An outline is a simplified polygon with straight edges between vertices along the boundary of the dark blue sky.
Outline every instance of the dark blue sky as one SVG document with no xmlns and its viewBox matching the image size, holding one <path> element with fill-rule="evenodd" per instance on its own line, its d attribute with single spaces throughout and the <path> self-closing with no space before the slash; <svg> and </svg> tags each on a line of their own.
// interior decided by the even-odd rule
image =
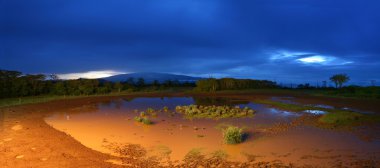
<svg viewBox="0 0 380 168">
<path fill-rule="evenodd" d="M 346 73 L 351 76 L 352 81 L 367 84 L 371 80 L 377 80 L 380 84 L 380 14 L 379 9 L 380 1 L 376 0 L 357 1 L 353 0 L 223 0 L 116 0 L 109 1 L 88 0 L 0 0 L 0 69 L 20 70 L 26 73 L 78 73 L 90 71 L 127 72 L 164 72 L 202 76 L 252 78 L 276 80 L 282 82 L 315 82 L 323 80 L 336 73 Z"/>
</svg>

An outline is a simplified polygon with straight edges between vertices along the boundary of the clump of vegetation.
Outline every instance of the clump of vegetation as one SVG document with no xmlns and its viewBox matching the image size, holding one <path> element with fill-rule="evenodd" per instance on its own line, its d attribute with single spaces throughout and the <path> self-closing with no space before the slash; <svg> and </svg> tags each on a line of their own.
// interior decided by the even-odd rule
<svg viewBox="0 0 380 168">
<path fill-rule="evenodd" d="M 222 150 L 218 150 L 211 153 L 211 155 L 212 157 L 220 159 L 224 159 L 228 158 L 229 155 L 224 151 Z"/>
<path fill-rule="evenodd" d="M 147 108 L 146 112 L 150 114 L 154 113 L 156 111 L 152 108 Z"/>
<path fill-rule="evenodd" d="M 140 117 L 136 116 L 135 118 L 134 116 L 134 120 L 138 122 L 142 122 L 142 117 Z"/>
<path fill-rule="evenodd" d="M 142 123 L 146 125 L 151 125 L 153 122 L 148 118 L 146 117 L 142 119 Z"/>
<path fill-rule="evenodd" d="M 243 129 L 242 129 L 238 127 L 232 126 L 228 126 L 227 128 L 223 130 L 223 138 L 225 143 L 228 144 L 237 144 L 242 142 L 243 140 Z"/>
<path fill-rule="evenodd" d="M 170 109 L 166 106 L 164 106 L 163 109 L 164 112 L 168 112 L 169 110 Z"/>
<path fill-rule="evenodd" d="M 146 115 L 146 113 L 144 112 L 140 112 L 140 117 L 145 117 Z"/>
<path fill-rule="evenodd" d="M 190 105 L 186 106 L 176 106 L 176 111 L 185 115 L 185 117 L 190 119 L 197 118 L 211 118 L 215 119 L 226 118 L 233 118 L 248 117 L 252 117 L 255 111 L 254 110 L 247 107 L 241 108 L 238 106 L 233 107 L 229 106 L 218 106 L 212 105 L 214 106 L 193 105 Z"/>
<path fill-rule="evenodd" d="M 318 96 L 340 97 L 347 97 L 365 99 L 380 99 L 380 87 L 376 86 L 372 86 L 364 87 L 352 85 L 350 86 L 348 86 L 337 89 L 331 88 L 320 89 L 311 91 L 308 91 L 312 94 Z"/>
<path fill-rule="evenodd" d="M 350 126 L 359 124 L 363 123 L 380 122 L 380 117 L 379 115 L 369 114 L 362 114 L 354 112 L 346 111 L 339 111 L 335 112 L 327 113 L 320 117 L 318 121 L 321 123 L 328 124 L 336 126 Z"/>
<path fill-rule="evenodd" d="M 192 149 L 186 154 L 184 158 L 186 159 L 184 160 L 190 160 L 195 159 L 202 158 L 205 156 L 202 154 L 202 150 L 204 149 L 200 148 L 194 148 Z"/>
<path fill-rule="evenodd" d="M 157 115 L 156 110 L 155 110 L 152 108 L 147 108 L 146 113 L 150 115 L 151 116 L 156 117 Z"/>
<path fill-rule="evenodd" d="M 349 75 L 343 74 L 338 74 L 334 75 L 331 77 L 330 78 L 331 81 L 335 83 L 336 87 L 337 88 L 341 88 L 344 82 L 345 83 L 347 82 L 351 79 L 347 76 Z"/>
<path fill-rule="evenodd" d="M 134 120 L 138 122 L 142 123 L 146 125 L 150 125 L 154 123 L 147 117 L 140 117 L 136 116 L 135 118 L 134 116 Z"/>
<path fill-rule="evenodd" d="M 359 120 L 363 115 L 358 113 L 342 111 L 341 112 L 337 112 L 324 114 L 324 115 L 319 118 L 319 122 L 328 124 L 341 125 L 345 125 L 353 123 Z"/>
</svg>

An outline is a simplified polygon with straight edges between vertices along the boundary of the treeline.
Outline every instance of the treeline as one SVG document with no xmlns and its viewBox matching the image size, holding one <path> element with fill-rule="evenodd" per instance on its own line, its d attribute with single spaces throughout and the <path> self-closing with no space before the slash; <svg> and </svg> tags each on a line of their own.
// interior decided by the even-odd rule
<svg viewBox="0 0 380 168">
<path fill-rule="evenodd" d="M 330 96 L 348 97 L 363 98 L 369 98 L 380 99 L 380 87 L 378 86 L 368 86 L 364 87 L 360 86 L 350 85 L 351 86 L 347 86 L 340 88 L 339 89 L 330 87 L 331 88 L 321 88 L 309 89 L 311 92 L 316 94 Z"/>
<path fill-rule="evenodd" d="M 15 71 L 0 70 L 0 98 L 22 97 L 27 96 L 50 95 L 82 95 L 105 94 L 113 92 L 131 92 L 144 90 L 162 90 L 174 87 L 194 87 L 195 83 L 181 83 L 177 81 L 170 81 L 170 80 L 160 83 L 158 80 L 148 84 L 141 78 L 138 79 L 130 78 L 123 82 L 111 82 L 103 80 L 93 79 L 60 80 L 54 75 L 47 76 L 42 74 L 33 75 L 27 74 L 22 74 L 21 72 Z"/>
<path fill-rule="evenodd" d="M 200 80 L 196 82 L 196 88 L 194 88 L 198 91 L 212 92 L 222 90 L 231 90 L 252 89 L 259 89 L 272 88 L 276 88 L 278 87 L 275 82 L 270 81 L 266 80 L 261 80 L 243 79 L 225 78 L 217 79 L 213 78 L 209 78 L 209 79 Z"/>
</svg>

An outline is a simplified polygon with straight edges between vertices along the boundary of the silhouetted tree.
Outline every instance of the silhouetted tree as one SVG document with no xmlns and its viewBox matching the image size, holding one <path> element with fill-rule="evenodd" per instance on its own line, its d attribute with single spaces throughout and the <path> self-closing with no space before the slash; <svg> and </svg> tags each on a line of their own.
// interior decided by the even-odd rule
<svg viewBox="0 0 380 168">
<path fill-rule="evenodd" d="M 116 92 L 121 92 L 121 91 L 123 87 L 123 86 L 120 82 L 116 82 L 114 85 L 114 89 L 118 91 Z"/>
<path fill-rule="evenodd" d="M 219 90 L 219 84 L 217 80 L 218 79 L 212 78 L 208 78 L 210 79 L 202 80 L 197 81 L 196 86 L 197 84 L 197 89 L 200 91 L 214 92 L 218 90 Z"/>
<path fill-rule="evenodd" d="M 142 78 L 138 78 L 138 80 L 136 84 L 137 84 L 137 86 L 141 87 L 145 85 L 145 80 Z"/>
<path fill-rule="evenodd" d="M 219 90 L 226 90 L 247 89 L 252 89 L 269 88 L 273 88 L 277 87 L 276 83 L 271 81 L 263 80 L 240 79 L 227 78 L 217 79 L 213 78 L 209 78 L 209 79 L 200 80 L 196 82 L 196 88 L 198 91 L 202 91 L 213 92 Z"/>
<path fill-rule="evenodd" d="M 133 77 L 129 77 L 131 78 L 128 78 L 126 82 L 130 85 L 135 85 L 135 81 Z"/>
<path fill-rule="evenodd" d="M 336 87 L 337 88 L 341 88 L 343 84 L 349 81 L 350 79 L 348 75 L 344 74 L 338 74 L 334 75 L 331 77 L 330 78 L 331 81 L 335 83 Z"/>
<path fill-rule="evenodd" d="M 159 86 L 160 84 L 158 80 L 154 80 L 152 84 L 154 86 Z"/>
</svg>

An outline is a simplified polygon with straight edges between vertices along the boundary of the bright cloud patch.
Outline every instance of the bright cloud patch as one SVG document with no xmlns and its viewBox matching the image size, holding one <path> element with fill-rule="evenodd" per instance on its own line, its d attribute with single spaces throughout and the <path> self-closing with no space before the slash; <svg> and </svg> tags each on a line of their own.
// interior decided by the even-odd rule
<svg viewBox="0 0 380 168">
<path fill-rule="evenodd" d="M 332 66 L 336 66 L 349 64 L 353 63 L 352 61 L 348 61 L 337 57 L 331 56 L 322 55 L 313 53 L 303 52 L 299 52 L 281 51 L 277 51 L 273 53 L 272 52 L 270 59 L 270 60 L 275 61 L 283 61 L 294 62 L 306 65 L 317 65 Z"/>
<path fill-rule="evenodd" d="M 319 56 L 312 56 L 310 57 L 300 58 L 296 60 L 303 62 L 304 63 L 323 63 L 327 61 L 325 57 Z"/>
<path fill-rule="evenodd" d="M 111 70 L 106 70 L 102 71 L 92 71 L 76 73 L 58 74 L 58 77 L 61 79 L 77 79 L 82 78 L 91 79 L 102 78 L 111 76 L 120 74 L 124 74 L 123 72 L 119 72 Z"/>
<path fill-rule="evenodd" d="M 343 65 L 354 63 L 351 61 L 347 61 L 336 57 L 328 56 L 321 56 L 317 55 L 315 56 L 305 57 L 297 59 L 295 60 L 298 61 L 300 63 L 306 64 L 317 65 L 336 66 Z"/>
<path fill-rule="evenodd" d="M 308 55 L 311 53 L 301 52 L 293 52 L 281 50 L 282 51 L 278 51 L 270 53 L 271 57 L 269 58 L 272 60 L 278 60 L 287 59 L 296 58 L 302 56 Z"/>
</svg>

